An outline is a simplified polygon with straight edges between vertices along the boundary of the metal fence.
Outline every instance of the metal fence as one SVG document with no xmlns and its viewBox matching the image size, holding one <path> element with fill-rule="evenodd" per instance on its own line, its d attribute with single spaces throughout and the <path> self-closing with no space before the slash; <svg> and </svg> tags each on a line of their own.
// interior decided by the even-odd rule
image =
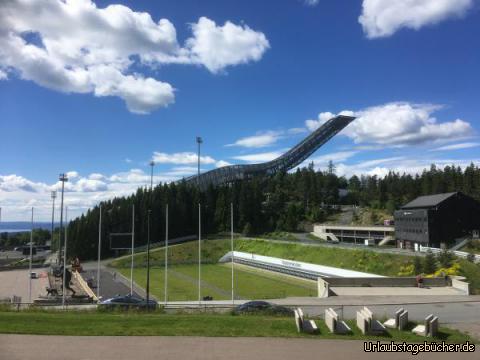
<svg viewBox="0 0 480 360">
<path fill-rule="evenodd" d="M 450 251 L 456 256 L 462 258 L 466 258 L 473 255 L 474 262 L 479 263 L 480 263 L 480 255 L 471 254 L 467 252 L 459 251 Z M 421 252 L 427 252 L 429 251 L 435 254 L 441 253 L 444 250 L 437 248 L 428 247 L 420 245 L 419 250 Z"/>
</svg>

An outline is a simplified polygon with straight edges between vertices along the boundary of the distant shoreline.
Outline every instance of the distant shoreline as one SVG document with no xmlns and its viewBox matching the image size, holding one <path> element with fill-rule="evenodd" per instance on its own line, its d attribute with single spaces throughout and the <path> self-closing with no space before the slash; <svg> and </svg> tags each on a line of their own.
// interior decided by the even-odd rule
<svg viewBox="0 0 480 360">
<path fill-rule="evenodd" d="M 0 229 L 0 233 L 17 233 L 26 232 L 30 232 L 30 229 Z"/>
<path fill-rule="evenodd" d="M 2 221 L 0 224 L 0 233 L 12 233 L 29 232 L 32 226 L 30 222 L 20 221 Z M 43 221 L 39 222 L 33 222 L 33 229 L 38 229 L 51 230 L 52 225 L 51 222 L 46 222 Z M 59 223 L 55 223 L 54 226 L 55 228 L 59 226 Z"/>
</svg>

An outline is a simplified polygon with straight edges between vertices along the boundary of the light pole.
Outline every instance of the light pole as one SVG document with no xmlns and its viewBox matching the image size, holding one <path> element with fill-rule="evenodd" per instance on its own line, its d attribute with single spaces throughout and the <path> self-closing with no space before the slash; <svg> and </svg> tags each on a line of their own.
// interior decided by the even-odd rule
<svg viewBox="0 0 480 360">
<path fill-rule="evenodd" d="M 62 239 L 63 221 L 63 216 L 64 196 L 64 185 L 68 180 L 68 176 L 64 173 L 63 173 L 59 175 L 59 179 L 62 183 L 61 198 L 61 204 L 60 225 L 59 243 L 58 254 L 58 264 L 62 263 L 61 262 Z"/>
<path fill-rule="evenodd" d="M 57 193 L 56 191 L 51 191 L 52 207 L 52 216 L 51 233 L 51 242 L 50 246 L 53 246 L 54 238 L 53 240 L 54 232 L 54 219 L 55 201 Z"/>
<path fill-rule="evenodd" d="M 150 287 L 150 224 L 151 210 L 153 203 L 153 172 L 155 163 L 152 159 L 149 164 L 151 168 L 151 172 L 150 193 L 150 207 L 148 211 L 147 218 L 147 272 L 146 295 L 147 309 L 149 309 Z"/>
</svg>

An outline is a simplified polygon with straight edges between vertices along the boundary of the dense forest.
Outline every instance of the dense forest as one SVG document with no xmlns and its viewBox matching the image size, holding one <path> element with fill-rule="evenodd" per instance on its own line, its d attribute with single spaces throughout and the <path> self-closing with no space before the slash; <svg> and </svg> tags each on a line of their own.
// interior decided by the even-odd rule
<svg viewBox="0 0 480 360">
<path fill-rule="evenodd" d="M 247 235 L 260 234 L 275 231 L 296 231 L 301 222 L 322 222 L 328 214 L 325 205 L 340 204 L 352 204 L 382 209 L 392 212 L 401 205 L 421 195 L 446 192 L 461 191 L 480 200 L 480 168 L 472 164 L 463 170 L 459 167 L 451 166 L 439 169 L 434 166 L 418 175 L 400 174 L 392 172 L 382 178 L 375 176 L 354 176 L 347 178 L 335 175 L 335 166 L 331 163 L 326 171 L 314 171 L 313 164 L 292 173 L 280 173 L 272 177 L 259 177 L 216 188 L 212 187 L 203 192 L 197 191 L 196 187 L 182 183 L 161 184 L 154 187 L 152 192 L 149 188 L 140 188 L 129 197 L 116 198 L 100 204 L 102 208 L 102 224 L 103 244 L 102 254 L 106 256 L 112 254 L 108 234 L 113 233 L 130 232 L 132 204 L 135 206 L 135 241 L 137 246 L 145 244 L 147 239 L 147 211 L 151 209 L 151 242 L 163 241 L 165 234 L 165 206 L 169 204 L 169 238 L 187 235 L 198 234 L 198 203 L 202 206 L 202 234 L 206 235 L 228 231 L 230 227 L 230 203 L 234 208 L 234 230 Z M 99 207 L 97 206 L 71 222 L 68 229 L 69 253 L 82 259 L 96 258 L 97 249 L 99 218 Z M 348 190 L 347 195 L 340 197 L 339 188 Z"/>
<path fill-rule="evenodd" d="M 16 232 L 10 233 L 4 232 L 0 232 L 0 248 L 13 248 L 17 246 L 25 245 L 30 243 L 30 230 L 25 232 Z M 33 243 L 37 245 L 45 245 L 46 240 L 50 239 L 50 235 L 51 231 L 44 229 L 33 229 L 32 235 Z"/>
</svg>

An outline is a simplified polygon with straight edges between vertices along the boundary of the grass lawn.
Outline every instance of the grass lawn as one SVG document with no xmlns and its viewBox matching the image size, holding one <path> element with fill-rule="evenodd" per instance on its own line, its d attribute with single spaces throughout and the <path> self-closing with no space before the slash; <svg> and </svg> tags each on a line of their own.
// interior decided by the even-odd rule
<svg viewBox="0 0 480 360">
<path fill-rule="evenodd" d="M 263 240 L 235 239 L 235 250 L 240 251 L 324 265 L 388 276 L 398 276 L 401 266 L 413 263 L 413 256 L 380 253 L 359 249 L 345 249 L 332 247 L 314 246 L 271 242 Z M 191 242 L 169 247 L 169 264 L 192 265 L 198 262 L 198 242 Z M 230 239 L 220 239 L 218 240 L 203 240 L 202 245 L 202 259 L 204 263 L 216 264 L 221 257 L 230 250 Z M 220 293 L 210 289 L 211 295 L 215 298 L 222 298 L 222 291 L 229 291 L 231 285 L 225 286 L 225 282 L 230 283 L 228 272 L 216 267 L 207 270 L 206 265 L 202 265 L 207 271 L 203 278 L 212 285 L 223 289 Z M 462 268 L 461 272 L 471 284 L 472 293 L 480 293 L 480 265 L 470 263 L 465 260 L 460 260 Z M 161 269 L 164 263 L 164 248 L 151 250 L 151 263 L 153 267 L 158 267 L 158 275 L 155 281 L 159 281 L 158 287 L 163 289 L 163 274 Z M 189 285 L 180 283 L 177 299 L 182 300 L 191 299 L 191 292 L 197 294 L 194 298 L 198 297 L 197 291 L 193 289 L 185 295 L 181 295 Z M 130 268 L 130 257 L 126 256 L 112 261 L 111 265 L 118 268 Z M 135 255 L 135 266 L 140 267 L 146 267 L 146 257 L 144 252 Z M 243 290 L 244 276 L 240 275 L 238 282 L 239 296 L 248 297 L 249 293 Z M 257 288 L 262 292 L 262 283 L 255 284 L 256 277 L 250 285 L 249 280 L 245 280 L 249 288 Z M 195 266 L 186 269 L 179 268 L 180 271 L 192 277 Z M 302 296 L 295 290 L 290 289 L 286 291 L 287 296 Z M 213 273 L 220 274 L 219 279 L 206 279 Z M 135 278 L 140 278 L 140 285 L 142 276 L 141 270 Z M 170 293 L 175 295 L 175 290 L 172 286 Z M 266 295 L 259 297 L 270 297 Z"/>
<path fill-rule="evenodd" d="M 236 265 L 234 274 L 235 294 L 237 298 L 250 299 L 282 298 L 290 296 L 317 296 L 316 283 L 296 279 L 279 274 L 273 274 Z M 174 265 L 169 267 L 168 295 L 170 301 L 198 300 L 198 265 Z M 218 264 L 202 264 L 202 296 L 210 295 L 216 300 L 231 299 L 231 270 L 230 265 Z M 164 268 L 151 268 L 150 287 L 153 295 L 160 300 L 164 300 Z M 146 287 L 146 270 L 138 267 L 134 272 L 134 279 L 142 287 Z M 119 271 L 127 277 L 130 277 L 130 269 L 120 267 Z"/>
<path fill-rule="evenodd" d="M 250 252 L 257 254 L 324 265 L 365 272 L 388 276 L 397 276 L 401 266 L 407 264 L 413 260 L 413 257 L 383 253 L 377 253 L 372 251 L 356 249 L 344 249 L 332 247 L 323 247 L 307 246 L 299 244 L 281 244 L 264 241 L 237 241 L 237 247 L 238 251 Z"/>
<path fill-rule="evenodd" d="M 297 333 L 293 318 L 285 318 L 254 315 L 242 316 L 207 314 L 188 314 L 172 315 L 157 313 L 150 314 L 129 312 L 122 313 L 82 312 L 62 312 L 28 311 L 18 312 L 0 311 L 0 333 L 7 334 L 69 335 L 84 336 L 112 335 L 123 336 L 185 336 L 270 337 L 303 337 L 329 339 L 370 339 L 392 341 L 424 342 L 425 338 L 414 335 L 409 331 L 390 330 L 386 336 L 372 337 L 364 336 L 356 330 L 353 321 L 348 322 L 354 332 L 349 335 L 334 335 L 329 333 L 322 320 L 317 320 L 321 334 L 313 335 L 306 335 Z M 441 328 L 438 339 L 456 343 L 468 341 L 473 342 L 471 338 L 456 330 Z"/>
<path fill-rule="evenodd" d="M 390 254 L 357 249 L 344 249 L 329 247 L 321 247 L 307 246 L 300 244 L 283 244 L 259 240 L 235 239 L 235 250 L 240 251 L 318 264 L 390 276 L 397 276 L 401 266 L 413 261 L 413 257 Z M 195 264 L 198 260 L 198 242 L 192 242 L 169 247 L 169 264 Z M 230 239 L 220 240 L 207 240 L 202 242 L 202 262 L 216 264 L 220 258 L 230 250 Z M 164 263 L 164 248 L 151 250 L 151 265 L 161 267 Z M 127 268 L 131 265 L 129 256 L 112 261 L 111 265 L 118 268 Z M 145 253 L 140 253 L 135 256 L 135 266 L 146 266 L 146 258 Z"/>
<path fill-rule="evenodd" d="M 307 238 L 311 240 L 325 242 L 325 240 L 311 233 L 308 233 L 307 236 Z"/>
<path fill-rule="evenodd" d="M 279 240 L 277 239 L 284 240 L 293 241 L 297 241 L 298 239 L 293 234 L 288 232 L 277 231 L 275 232 L 267 233 L 260 236 L 263 238 L 268 239 Z"/>
</svg>

